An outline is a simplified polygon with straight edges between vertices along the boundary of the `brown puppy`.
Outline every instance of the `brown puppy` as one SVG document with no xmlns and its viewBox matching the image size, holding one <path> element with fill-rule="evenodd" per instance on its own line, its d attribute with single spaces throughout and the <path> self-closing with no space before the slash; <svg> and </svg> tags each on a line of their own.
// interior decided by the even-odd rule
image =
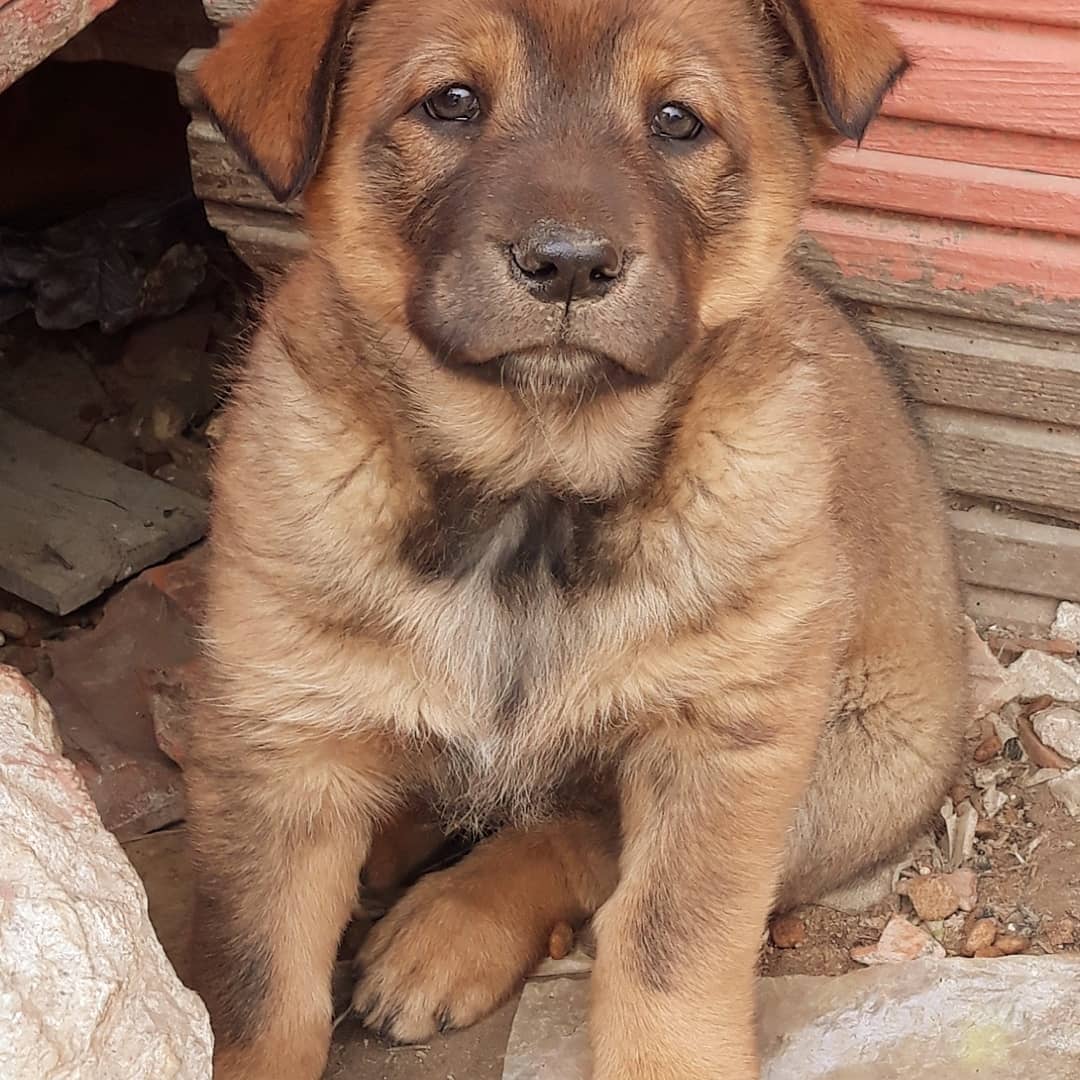
<svg viewBox="0 0 1080 1080">
<path fill-rule="evenodd" d="M 355 1003 L 373 1025 L 404 1041 L 476 1020 L 506 996 L 542 951 L 552 924 L 597 913 L 592 1023 L 595 1080 L 748 1080 L 755 1075 L 754 964 L 769 909 L 812 898 L 885 858 L 925 825 L 947 788 L 963 725 L 964 693 L 956 590 L 938 493 L 897 395 L 855 331 L 791 265 L 790 251 L 819 157 L 836 134 L 859 135 L 906 64 L 898 46 L 853 0 L 444 0 L 267 0 L 205 62 L 201 87 L 227 134 L 281 197 L 305 190 L 312 250 L 270 300 L 231 405 L 217 473 L 209 647 L 215 681 L 196 735 L 188 777 L 197 868 L 199 985 L 213 1015 L 220 1080 L 315 1080 L 327 1058 L 330 968 L 374 834 L 418 794 L 454 824 L 505 826 L 455 867 L 424 878 L 368 936 Z"/>
</svg>

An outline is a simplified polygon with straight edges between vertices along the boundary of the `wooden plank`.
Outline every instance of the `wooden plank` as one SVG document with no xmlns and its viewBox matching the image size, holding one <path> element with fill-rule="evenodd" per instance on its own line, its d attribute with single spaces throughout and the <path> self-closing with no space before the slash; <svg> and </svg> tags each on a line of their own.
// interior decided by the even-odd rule
<svg viewBox="0 0 1080 1080">
<path fill-rule="evenodd" d="M 196 194 L 203 200 L 278 213 L 301 213 L 302 207 L 299 200 L 292 200 L 285 204 L 280 203 L 258 177 L 248 169 L 209 118 L 196 116 L 188 126 L 188 141 L 193 183 Z"/>
<path fill-rule="evenodd" d="M 1080 530 L 1031 522 L 1012 518 L 983 506 L 963 511 L 954 511 L 950 514 L 962 580 L 969 584 L 1047 597 L 1057 600 L 1080 600 Z"/>
<path fill-rule="evenodd" d="M 187 51 L 180 60 L 177 65 L 175 73 L 178 94 L 181 104 L 190 111 L 195 112 L 203 110 L 203 103 L 195 81 L 195 74 L 200 64 L 208 53 L 208 49 L 194 48 Z"/>
<path fill-rule="evenodd" d="M 870 0 L 869 7 L 880 9 L 900 9 L 965 15 L 1005 21 L 1019 21 L 1045 25 L 1080 27 L 1080 9 L 1075 0 Z"/>
<path fill-rule="evenodd" d="M 994 25 L 962 17 L 884 9 L 880 13 L 906 43 L 916 64 L 885 102 L 883 111 L 888 115 L 960 125 L 1075 139 L 1080 138 L 1080 31 L 1060 28 L 1041 28 L 1017 24 Z"/>
<path fill-rule="evenodd" d="M 0 410 L 0 587 L 54 613 L 65 614 L 100 596 L 104 590 L 198 540 L 205 532 L 207 507 L 205 501 L 87 449 L 54 437 Z"/>
<path fill-rule="evenodd" d="M 1080 178 L 1080 141 L 1017 133 L 956 126 L 885 116 L 881 116 L 871 124 L 862 142 L 862 148 L 935 159 L 1006 168 L 1015 168 L 1052 175 Z M 847 143 L 833 152 L 841 156 L 855 144 Z"/>
<path fill-rule="evenodd" d="M 1080 331 L 1080 239 L 960 223 L 951 223 L 860 209 L 816 206 L 807 211 L 803 221 L 809 235 L 800 252 L 804 265 L 830 288 L 847 297 L 863 302 L 930 310 L 990 321 L 1034 326 L 1070 333 Z"/>
<path fill-rule="evenodd" d="M 822 201 L 974 223 L 1080 236 L 1080 179 L 1040 174 L 1013 168 L 1002 168 L 841 146 L 831 156 L 820 177 L 816 195 Z"/>
<path fill-rule="evenodd" d="M 0 6 L 0 92 L 11 85 L 17 78 L 52 54 L 92 21 L 97 16 L 112 6 L 117 0 L 8 0 Z"/>
<path fill-rule="evenodd" d="M 922 406 L 918 413 L 931 447 L 932 458 L 943 486 L 948 490 L 1042 508 L 1048 513 L 1059 507 L 1070 512 L 1080 511 L 1080 430 L 976 413 L 946 407 Z"/>
<path fill-rule="evenodd" d="M 1066 338 L 1035 331 L 898 311 L 865 320 L 868 330 L 898 355 L 908 378 L 910 391 L 917 401 L 1033 420 L 1080 427 L 1080 337 Z"/>
<path fill-rule="evenodd" d="M 277 276 L 308 249 L 308 239 L 298 219 L 292 216 L 208 202 L 205 206 L 208 219 L 212 225 L 226 233 L 230 243 L 241 259 L 260 275 L 272 278 Z"/>
<path fill-rule="evenodd" d="M 258 0 L 204 0 L 204 8 L 209 19 L 217 25 L 227 25 L 246 15 L 256 6 Z"/>
<path fill-rule="evenodd" d="M 1056 614 L 1057 602 L 1049 598 L 975 586 L 966 586 L 963 591 L 966 610 L 979 628 L 998 627 L 1012 630 L 1023 636 L 1046 637 Z"/>
</svg>

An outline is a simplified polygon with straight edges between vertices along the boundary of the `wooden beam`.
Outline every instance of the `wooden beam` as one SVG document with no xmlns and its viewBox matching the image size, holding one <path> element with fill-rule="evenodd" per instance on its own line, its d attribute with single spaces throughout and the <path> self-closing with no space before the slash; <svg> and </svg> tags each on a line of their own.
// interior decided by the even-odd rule
<svg viewBox="0 0 1080 1080">
<path fill-rule="evenodd" d="M 870 0 L 868 6 L 880 9 L 897 9 L 966 15 L 1009 22 L 1019 22 L 1080 28 L 1080 10 L 1074 0 L 997 0 Z"/>
<path fill-rule="evenodd" d="M 271 278 L 276 277 L 308 249 L 308 239 L 297 218 L 284 214 L 255 211 L 240 207 L 207 202 L 205 208 L 208 219 L 213 226 L 223 231 L 241 259 L 260 275 Z"/>
<path fill-rule="evenodd" d="M 815 193 L 820 201 L 1002 227 L 1080 236 L 1080 179 L 1042 174 L 1018 168 L 1004 168 L 842 146 L 834 151 L 822 172 Z"/>
<path fill-rule="evenodd" d="M 56 614 L 65 614 L 98 597 L 104 590 L 198 540 L 205 532 L 207 512 L 205 501 L 80 446 L 55 437 L 0 410 L 0 587 Z"/>
<path fill-rule="evenodd" d="M 962 580 L 969 584 L 1046 597 L 1055 600 L 1080 600 L 1080 530 L 1036 523 L 1011 517 L 984 507 L 950 512 Z"/>
<path fill-rule="evenodd" d="M 899 357 L 908 378 L 908 389 L 916 399 L 927 404 L 946 405 L 988 413 L 1080 427 L 1080 339 L 1033 330 L 896 310 L 865 319 L 868 330 Z"/>
<path fill-rule="evenodd" d="M 949 490 L 1042 508 L 1050 515 L 1056 507 L 1073 512 L 1080 511 L 1080 430 L 935 406 L 921 406 L 919 414 L 941 482 Z"/>
<path fill-rule="evenodd" d="M 881 116 L 871 124 L 861 144 L 864 149 L 875 150 L 941 160 L 1024 170 L 1065 177 L 1080 178 L 1080 141 L 927 122 L 896 117 Z M 855 145 L 846 142 L 832 153 L 840 156 Z"/>
<path fill-rule="evenodd" d="M 854 208 L 816 206 L 804 215 L 806 235 L 799 252 L 803 263 L 822 282 L 841 295 L 860 302 L 929 310 L 962 317 L 1069 332 L 1080 332 L 1080 239 L 907 216 Z"/>
<path fill-rule="evenodd" d="M 281 204 L 264 184 L 241 160 L 212 121 L 206 116 L 196 116 L 189 125 L 187 133 L 193 183 L 196 194 L 203 200 L 275 213 L 298 214 L 303 209 L 299 199 Z"/>
<path fill-rule="evenodd" d="M 1011 630 L 1021 635 L 1039 637 L 1046 636 L 1056 615 L 1057 601 L 1048 598 L 1028 595 L 1007 590 L 990 589 L 974 586 L 966 586 L 963 591 L 966 611 L 981 629 L 993 626 Z"/>
<path fill-rule="evenodd" d="M 192 113 L 205 108 L 195 81 L 195 74 L 199 65 L 208 53 L 208 49 L 194 48 L 187 51 L 177 65 L 175 73 L 178 95 L 181 104 Z"/>
<path fill-rule="evenodd" d="M 906 43 L 916 63 L 883 105 L 887 115 L 979 128 L 985 128 L 1080 140 L 1080 30 L 988 22 L 959 16 L 889 9 L 878 12 Z"/>
<path fill-rule="evenodd" d="M 204 0 L 204 8 L 209 19 L 217 25 L 228 25 L 247 14 L 256 6 L 258 0 Z"/>
</svg>

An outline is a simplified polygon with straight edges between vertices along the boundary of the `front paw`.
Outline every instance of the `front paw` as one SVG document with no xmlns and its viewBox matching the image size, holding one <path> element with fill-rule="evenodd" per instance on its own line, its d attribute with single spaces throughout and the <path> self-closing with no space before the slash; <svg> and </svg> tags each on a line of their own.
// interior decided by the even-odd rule
<svg viewBox="0 0 1080 1080">
<path fill-rule="evenodd" d="M 468 1026 L 490 1013 L 510 995 L 539 958 L 546 943 L 546 931 L 526 925 L 525 916 L 500 903 L 497 883 L 481 897 L 471 890 L 456 887 L 459 870 L 454 868 L 424 877 L 372 929 L 357 955 L 358 981 L 353 994 L 353 1008 L 366 1025 L 392 1041 L 407 1043 L 423 1042 L 437 1032 Z"/>
</svg>

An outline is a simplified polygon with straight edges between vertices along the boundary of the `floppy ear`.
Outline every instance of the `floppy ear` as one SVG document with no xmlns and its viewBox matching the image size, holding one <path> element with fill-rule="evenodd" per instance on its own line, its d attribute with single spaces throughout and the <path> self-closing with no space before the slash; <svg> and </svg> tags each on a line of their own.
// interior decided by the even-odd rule
<svg viewBox="0 0 1080 1080">
<path fill-rule="evenodd" d="M 877 114 L 885 96 L 909 66 L 909 59 L 889 28 L 865 11 L 861 0 L 769 0 L 808 72 L 817 97 L 835 129 L 849 139 L 860 140 L 870 122 Z"/>
<path fill-rule="evenodd" d="M 351 16 L 358 0 L 263 0 L 253 14 L 225 34 L 199 67 L 196 80 L 209 110 L 232 145 L 281 202 L 300 194 L 314 173 L 327 136 L 333 96 Z"/>
</svg>

